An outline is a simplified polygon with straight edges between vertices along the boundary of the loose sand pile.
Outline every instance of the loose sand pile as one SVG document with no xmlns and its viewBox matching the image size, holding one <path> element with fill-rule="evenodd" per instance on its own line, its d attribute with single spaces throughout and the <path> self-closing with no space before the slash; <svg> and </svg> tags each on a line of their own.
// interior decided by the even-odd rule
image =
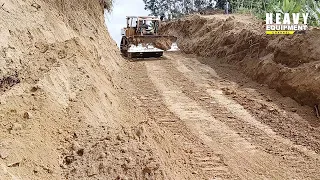
<svg viewBox="0 0 320 180">
<path fill-rule="evenodd" d="M 163 25 L 161 30 L 163 34 L 168 34 L 178 36 L 180 48 L 185 52 L 207 57 L 216 57 L 204 62 L 209 64 L 213 61 L 221 61 L 239 65 L 240 68 L 256 81 L 267 84 L 272 88 L 276 89 L 285 96 L 290 96 L 302 104 L 313 106 L 320 103 L 320 51 L 319 47 L 320 43 L 320 30 L 315 28 L 307 32 L 307 34 L 293 35 L 282 35 L 268 36 L 264 34 L 263 22 L 255 19 L 251 16 L 237 15 L 225 16 L 227 15 L 220 15 L 204 16 L 194 15 L 178 20 Z"/>
</svg>

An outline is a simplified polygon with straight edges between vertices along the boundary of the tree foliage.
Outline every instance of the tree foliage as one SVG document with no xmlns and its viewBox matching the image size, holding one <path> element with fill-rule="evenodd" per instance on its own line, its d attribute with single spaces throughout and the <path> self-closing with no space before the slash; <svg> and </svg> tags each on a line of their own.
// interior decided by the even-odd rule
<svg viewBox="0 0 320 180">
<path fill-rule="evenodd" d="M 164 15 L 175 17 L 176 17 L 196 11 L 199 11 L 208 8 L 213 8 L 214 6 L 214 0 L 143 0 L 145 4 L 145 9 L 150 11 L 152 15 L 157 15 L 155 16 Z"/>
<path fill-rule="evenodd" d="M 99 0 L 100 3 L 104 8 L 105 9 L 110 12 L 111 12 L 113 5 L 114 0 Z"/>
<path fill-rule="evenodd" d="M 231 7 L 231 11 L 234 13 L 250 13 L 255 15 L 260 18 L 264 19 L 266 12 L 271 13 L 293 13 L 300 12 L 309 13 L 309 24 L 316 26 L 320 26 L 320 4 L 319 0 L 229 0 Z M 223 9 L 227 0 L 143 0 L 145 3 L 145 9 L 150 10 L 151 15 L 165 15 L 169 17 L 177 17 L 194 12 L 206 10 L 215 8 L 219 9 Z"/>
<path fill-rule="evenodd" d="M 320 26 L 320 2 L 317 0 L 230 0 L 231 6 L 233 7 L 233 11 L 234 13 L 238 13 L 245 12 L 253 14 L 260 18 L 264 19 L 267 12 L 270 13 L 282 13 L 280 14 L 289 13 L 309 13 L 309 24 L 315 26 Z"/>
</svg>

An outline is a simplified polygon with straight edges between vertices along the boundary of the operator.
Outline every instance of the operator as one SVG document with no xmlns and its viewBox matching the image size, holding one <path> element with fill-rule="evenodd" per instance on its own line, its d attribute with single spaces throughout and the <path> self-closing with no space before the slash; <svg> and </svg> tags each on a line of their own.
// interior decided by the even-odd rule
<svg viewBox="0 0 320 180">
<path fill-rule="evenodd" d="M 142 31 L 142 29 L 143 21 L 141 20 L 137 21 L 136 20 L 136 24 L 137 30 L 135 30 L 139 33 L 143 32 Z"/>
<path fill-rule="evenodd" d="M 139 26 L 139 28 L 141 33 L 144 34 L 148 33 L 147 32 L 147 30 L 149 26 L 147 25 L 145 20 L 144 20 L 140 22 L 139 23 L 140 28 Z"/>
<path fill-rule="evenodd" d="M 145 20 L 144 19 L 142 26 L 142 28 L 146 28 L 147 30 L 148 26 L 149 25 L 147 25 Z"/>
</svg>

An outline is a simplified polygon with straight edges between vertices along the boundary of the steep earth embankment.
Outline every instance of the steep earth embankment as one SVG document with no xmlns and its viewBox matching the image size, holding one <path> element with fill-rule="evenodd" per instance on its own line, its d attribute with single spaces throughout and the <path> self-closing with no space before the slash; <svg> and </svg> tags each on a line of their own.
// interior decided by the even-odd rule
<svg viewBox="0 0 320 180">
<path fill-rule="evenodd" d="M 319 48 L 320 42 L 320 30 L 315 28 L 309 31 L 305 34 L 288 36 L 284 35 L 268 36 L 264 34 L 263 22 L 255 19 L 253 17 L 241 15 L 229 15 L 231 16 L 220 15 L 204 16 L 194 15 L 165 24 L 162 28 L 162 33 L 174 35 L 179 37 L 179 45 L 182 50 L 187 53 L 193 53 L 201 56 L 214 58 L 204 60 L 203 62 L 210 65 L 215 61 L 221 61 L 236 64 L 248 75 L 258 82 L 267 84 L 272 88 L 277 89 L 282 95 L 291 97 L 302 104 L 313 106 L 319 104 L 320 100 L 320 52 Z"/>
<path fill-rule="evenodd" d="M 54 0 L 50 1 L 36 0 L 17 1 L 13 0 L 6 0 L 1 2 L 0 13 L 0 118 L 0 179 L 88 179 L 92 178 L 111 179 L 130 177 L 141 180 L 145 177 L 158 178 L 166 176 L 159 164 L 159 159 L 155 152 L 156 145 L 150 145 L 153 143 L 145 128 L 147 119 L 133 108 L 125 93 L 126 77 L 120 69 L 124 62 L 115 43 L 110 37 L 104 24 L 103 8 L 98 0 Z"/>
</svg>

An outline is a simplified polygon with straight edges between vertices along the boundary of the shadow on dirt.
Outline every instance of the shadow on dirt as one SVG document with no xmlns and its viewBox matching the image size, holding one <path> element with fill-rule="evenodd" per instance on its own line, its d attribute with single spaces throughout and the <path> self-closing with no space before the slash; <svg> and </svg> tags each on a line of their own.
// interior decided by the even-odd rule
<svg viewBox="0 0 320 180">
<path fill-rule="evenodd" d="M 17 71 L 14 75 L 7 76 L 0 78 L 0 89 L 3 93 L 4 92 L 10 89 L 15 85 L 21 82 L 20 81 L 20 80 L 18 76 L 18 75 Z"/>
<path fill-rule="evenodd" d="M 131 59 L 127 57 L 123 56 L 122 57 L 126 60 L 131 62 L 135 62 L 140 61 L 138 62 L 147 61 L 164 61 L 169 60 L 168 58 L 164 56 L 163 57 L 153 58 L 155 57 L 145 58 L 131 58 Z"/>
</svg>

